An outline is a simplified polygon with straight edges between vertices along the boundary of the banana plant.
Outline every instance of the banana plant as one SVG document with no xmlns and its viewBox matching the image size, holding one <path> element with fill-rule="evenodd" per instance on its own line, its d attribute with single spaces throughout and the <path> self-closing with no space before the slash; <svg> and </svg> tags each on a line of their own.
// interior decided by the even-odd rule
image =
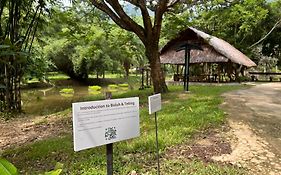
<svg viewBox="0 0 281 175">
<path fill-rule="evenodd" d="M 16 167 L 11 163 L 5 159 L 4 158 L 0 158 L 0 175 L 19 175 L 19 173 Z M 62 171 L 63 164 L 59 163 L 57 163 L 55 169 L 51 171 L 43 173 L 42 175 L 60 175 Z"/>
</svg>

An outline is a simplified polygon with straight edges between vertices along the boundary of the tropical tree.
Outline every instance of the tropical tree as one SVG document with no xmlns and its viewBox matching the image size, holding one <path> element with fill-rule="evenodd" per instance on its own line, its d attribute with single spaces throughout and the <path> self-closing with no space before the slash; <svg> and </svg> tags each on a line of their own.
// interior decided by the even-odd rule
<svg viewBox="0 0 281 175">
<path fill-rule="evenodd" d="M 274 61 L 273 57 L 281 59 L 280 54 L 280 35 L 281 20 L 280 16 L 281 2 L 280 0 L 271 1 L 263 0 L 241 0 L 229 1 L 221 0 L 219 1 L 209 1 L 205 3 L 196 4 L 191 8 L 187 9 L 183 5 L 168 14 L 164 20 L 164 26 L 162 34 L 162 43 L 172 38 L 180 31 L 184 29 L 188 26 L 193 26 L 208 33 L 226 40 L 247 54 L 257 63 L 258 63 L 264 55 L 267 59 L 272 58 Z M 261 49 L 263 50 L 260 52 L 256 52 Z M 277 62 L 281 65 L 281 61 Z M 262 62 L 264 62 L 263 58 Z"/>
<path fill-rule="evenodd" d="M 108 40 L 110 41 L 111 45 L 110 47 L 112 48 L 111 55 L 119 60 L 121 65 L 122 65 L 125 72 L 125 76 L 128 77 L 129 75 L 129 70 L 131 66 L 131 65 L 135 65 L 138 67 L 143 67 L 145 62 L 144 58 L 145 58 L 143 45 L 142 44 L 138 38 L 134 35 L 122 29 L 117 26 L 115 26 L 111 29 Z"/>
<path fill-rule="evenodd" d="M 193 22 L 194 25 L 199 27 L 211 34 L 225 39 L 232 44 L 241 50 L 245 52 L 250 52 L 249 46 L 260 38 L 260 34 L 264 32 L 264 28 L 263 24 L 265 19 L 268 17 L 268 13 L 267 4 L 266 0 L 238 0 L 231 3 L 222 3 L 224 2 L 216 3 L 211 3 L 205 4 L 205 8 L 198 7 L 199 14 Z"/>
<path fill-rule="evenodd" d="M 281 46 L 280 48 L 281 42 L 281 0 L 277 0 L 270 3 L 269 9 L 269 13 L 268 17 L 266 21 L 267 21 L 267 31 L 264 35 L 259 41 L 255 43 L 257 46 L 262 45 L 262 54 L 263 54 L 269 57 L 273 57 L 277 59 L 277 63 L 280 67 L 281 65 Z"/>
<path fill-rule="evenodd" d="M 54 64 L 57 70 L 64 72 L 72 78 L 81 81 L 87 81 L 89 73 L 96 73 L 97 77 L 104 74 L 105 71 L 118 71 L 122 66 L 127 74 L 132 63 L 138 63 L 138 60 L 142 60 L 143 54 L 142 55 L 143 48 L 135 36 L 124 30 L 119 28 L 116 24 L 112 23 L 105 14 L 98 10 L 93 8 L 83 1 L 77 1 L 72 7 L 65 9 L 59 7 L 54 9 L 49 25 L 46 30 L 42 32 L 42 45 L 46 56 L 46 60 L 51 60 Z"/>
<path fill-rule="evenodd" d="M 91 25 L 96 23 L 100 25 L 106 22 L 99 23 L 98 13 L 90 10 L 91 13 L 87 13 L 87 5 L 83 3 L 75 3 L 71 8 L 65 9 L 59 6 L 54 8 L 51 18 L 49 20 L 49 25 L 45 30 L 41 32 L 41 45 L 43 48 L 46 59 L 53 62 L 58 71 L 62 71 L 73 79 L 81 81 L 86 81 L 91 70 L 100 71 L 96 69 L 101 69 L 107 67 L 100 62 L 104 63 L 108 57 L 102 54 L 103 51 L 99 50 L 102 44 L 106 45 L 105 33 L 103 28 L 97 25 Z M 94 68 L 93 64 L 99 64 L 99 67 Z"/>
<path fill-rule="evenodd" d="M 127 0 L 123 1 L 115 0 L 91 0 L 92 4 L 96 7 L 104 12 L 118 25 L 122 28 L 128 31 L 135 33 L 142 42 L 145 48 L 145 54 L 149 61 L 153 83 L 155 93 L 156 92 L 165 92 L 168 90 L 165 82 L 165 78 L 161 67 L 159 55 L 159 48 L 160 34 L 162 26 L 163 17 L 165 13 L 170 9 L 174 7 L 181 0 Z M 138 24 L 124 9 L 121 3 L 129 3 L 139 9 L 141 13 L 142 19 L 143 24 Z M 153 12 L 153 16 L 151 15 Z"/>
<path fill-rule="evenodd" d="M 43 13 L 46 5 L 43 0 L 0 0 L 0 112 L 7 111 L 14 111 L 18 112 L 21 111 L 21 104 L 20 83 L 22 78 L 24 74 L 24 70 L 27 62 L 27 57 L 31 50 L 35 35 L 39 22 L 40 17 Z"/>
</svg>

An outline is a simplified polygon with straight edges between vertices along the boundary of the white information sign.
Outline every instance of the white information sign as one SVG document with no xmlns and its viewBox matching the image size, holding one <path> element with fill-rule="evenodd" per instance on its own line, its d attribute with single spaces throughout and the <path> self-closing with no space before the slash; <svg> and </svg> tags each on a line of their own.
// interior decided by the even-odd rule
<svg viewBox="0 0 281 175">
<path fill-rule="evenodd" d="M 132 98 L 128 98 L 98 101 L 75 103 L 72 104 L 73 112 L 73 124 L 74 146 L 74 151 L 79 151 L 85 149 L 92 148 L 98 146 L 116 142 L 140 136 L 139 121 L 139 97 L 134 97 Z"/>
<path fill-rule="evenodd" d="M 153 95 L 148 97 L 149 107 L 149 114 L 151 114 L 161 110 L 161 94 L 155 94 L 157 95 Z"/>
</svg>

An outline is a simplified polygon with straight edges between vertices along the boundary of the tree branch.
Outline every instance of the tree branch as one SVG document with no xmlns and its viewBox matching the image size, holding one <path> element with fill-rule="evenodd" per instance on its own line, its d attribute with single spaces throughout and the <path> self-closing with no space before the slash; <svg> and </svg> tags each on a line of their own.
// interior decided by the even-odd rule
<svg viewBox="0 0 281 175">
<path fill-rule="evenodd" d="M 263 37 L 258 41 L 250 46 L 249 48 L 252 48 L 260 43 L 265 39 L 273 32 L 275 28 L 277 28 L 280 23 L 281 25 L 281 17 L 275 24 L 269 32 Z"/>
<path fill-rule="evenodd" d="M 156 34 L 155 36 L 157 36 L 156 40 L 159 41 L 160 35 L 156 35 L 158 34 L 156 33 L 160 33 L 161 29 L 162 19 L 163 21 L 163 15 L 166 11 L 168 6 L 167 6 L 169 1 L 167 0 L 160 0 L 162 1 L 158 2 L 157 7 L 155 11 L 155 19 L 153 29 L 153 33 Z"/>
<path fill-rule="evenodd" d="M 133 31 L 140 39 L 144 41 L 145 39 L 145 33 L 143 27 L 138 24 L 124 12 L 124 11 L 118 0 L 105 0 L 114 10 L 114 12 L 118 15 L 120 20 L 122 20 L 130 29 L 131 27 L 131 31 Z"/>
<path fill-rule="evenodd" d="M 109 15 L 112 20 L 118 25 L 122 28 L 129 31 L 132 31 L 132 29 L 124 23 L 125 22 L 121 20 L 108 6 L 104 1 L 105 0 L 91 0 L 92 4 L 99 9 L 104 12 L 108 15 Z"/>
<path fill-rule="evenodd" d="M 173 6 L 174 6 L 179 2 L 182 0 L 174 0 L 170 2 L 167 6 L 168 9 L 173 8 Z"/>
<path fill-rule="evenodd" d="M 143 22 L 145 30 L 145 31 L 149 32 L 147 31 L 152 31 L 152 24 L 150 16 L 148 10 L 146 6 L 146 4 L 145 0 L 140 0 L 138 1 L 140 2 L 136 3 L 137 0 L 132 0 L 136 6 L 140 8 L 142 14 Z M 146 33 L 146 35 L 150 35 L 153 33 Z"/>
</svg>

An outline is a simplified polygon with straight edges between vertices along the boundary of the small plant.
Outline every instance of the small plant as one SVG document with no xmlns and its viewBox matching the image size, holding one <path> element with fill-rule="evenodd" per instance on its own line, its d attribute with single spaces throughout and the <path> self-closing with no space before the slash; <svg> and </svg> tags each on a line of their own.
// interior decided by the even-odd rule
<svg viewBox="0 0 281 175">
<path fill-rule="evenodd" d="M 97 95 L 101 93 L 101 91 L 89 91 L 89 94 L 92 95 Z"/>
<path fill-rule="evenodd" d="M 19 175 L 19 173 L 16 167 L 11 163 L 5 159 L 1 158 L 0 159 L 0 175 Z M 47 172 L 46 172 L 42 175 L 60 175 L 62 171 L 63 166 L 64 165 L 58 162 L 57 163 L 54 170 Z"/>
<path fill-rule="evenodd" d="M 120 84 L 118 85 L 121 90 L 123 91 L 127 91 L 129 89 L 129 85 L 127 84 Z"/>
<path fill-rule="evenodd" d="M 74 94 L 74 90 L 71 88 L 65 88 L 61 90 L 60 89 L 60 93 L 70 94 Z"/>
<path fill-rule="evenodd" d="M 117 89 L 118 87 L 118 85 L 112 84 L 111 84 L 107 86 L 109 87 L 107 88 L 113 89 Z"/>
<path fill-rule="evenodd" d="M 99 86 L 89 86 L 88 88 L 89 94 L 94 95 L 100 94 L 101 93 L 101 89 L 103 89 Z"/>
<path fill-rule="evenodd" d="M 110 85 L 108 85 L 108 91 L 111 92 L 117 92 L 118 90 L 118 85 L 112 84 Z"/>
<path fill-rule="evenodd" d="M 3 175 L 17 175 L 19 174 L 17 168 L 11 163 L 5 159 L 1 158 L 0 159 L 0 174 Z"/>
<path fill-rule="evenodd" d="M 0 112 L 0 119 L 3 118 L 1 119 L 7 120 L 11 119 L 15 114 L 14 114 L 11 112 L 3 111 L 5 112 Z M 0 173 L 0 175 L 1 175 L 1 174 Z"/>
<path fill-rule="evenodd" d="M 88 89 L 90 91 L 100 91 L 102 88 L 99 86 L 89 86 Z"/>
<path fill-rule="evenodd" d="M 63 164 L 58 162 L 57 162 L 55 167 L 54 170 L 47 172 L 46 172 L 42 175 L 60 175 L 62 171 L 63 167 Z"/>
<path fill-rule="evenodd" d="M 60 89 L 60 94 L 64 97 L 73 97 L 74 93 L 74 90 L 71 88 L 65 88 L 61 90 Z"/>
</svg>

